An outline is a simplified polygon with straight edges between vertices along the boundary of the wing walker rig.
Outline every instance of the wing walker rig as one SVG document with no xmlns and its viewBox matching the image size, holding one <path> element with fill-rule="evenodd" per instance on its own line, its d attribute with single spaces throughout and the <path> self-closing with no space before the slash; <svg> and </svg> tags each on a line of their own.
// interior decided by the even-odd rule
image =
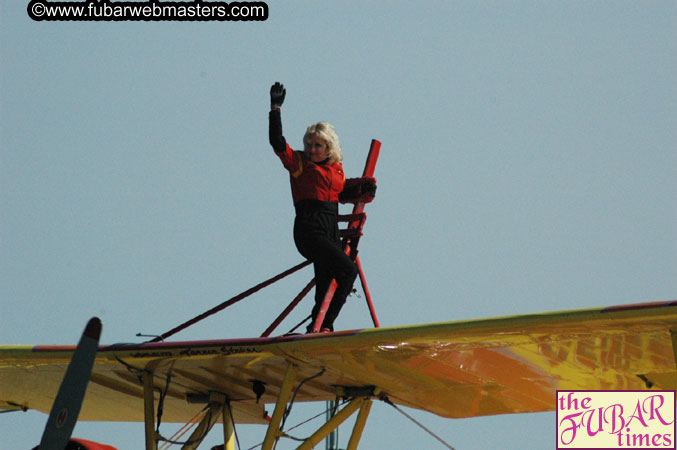
<svg viewBox="0 0 677 450">
<path fill-rule="evenodd" d="M 78 346 L 39 345 L 0 346 L 0 412 L 35 410 L 49 413 L 39 450 L 117 450 L 111 446 L 69 438 L 76 421 L 144 422 L 145 450 L 164 450 L 171 445 L 181 445 L 184 450 L 196 449 L 216 423 L 223 423 L 224 444 L 211 450 L 242 450 L 234 424 L 260 424 L 267 427 L 263 443 L 247 449 L 274 450 L 282 437 L 299 441 L 298 450 L 311 450 L 353 415 L 357 414 L 346 450 L 357 450 L 374 399 L 384 401 L 436 439 L 442 447 L 453 448 L 398 407 L 413 408 L 451 419 L 555 410 L 558 391 L 677 390 L 677 301 L 664 301 L 575 310 L 384 328 L 379 326 L 357 251 L 365 222 L 364 204 L 357 202 L 350 213 L 339 218 L 348 225 L 341 233 L 345 251 L 356 263 L 374 328 L 323 333 L 318 332 L 336 285 L 332 282 L 311 333 L 293 333 L 308 317 L 288 333 L 271 337 L 272 333 L 315 285 L 311 280 L 259 338 L 188 341 L 165 341 L 180 331 L 310 264 L 306 261 L 263 282 L 163 334 L 141 344 L 98 345 L 101 323 L 96 317 L 90 321 Z M 327 421 L 305 439 L 294 438 L 286 422 L 295 402 L 337 402 L 327 415 Z M 373 139 L 362 176 L 373 177 L 381 143 Z M 160 434 L 161 422 L 187 424 L 168 439 Z M 271 416 L 264 410 L 266 403 L 275 405 Z"/>
<path fill-rule="evenodd" d="M 380 327 L 359 257 L 357 248 L 366 220 L 365 203 L 359 202 L 354 205 L 351 214 L 338 216 L 339 222 L 347 222 L 347 227 L 339 232 L 345 252 L 354 260 L 358 268 L 359 276 L 373 323 L 376 328 Z M 282 279 L 311 264 L 311 262 L 307 260 L 251 288 L 196 317 L 151 340 L 150 342 L 159 342 L 212 315 L 240 301 L 254 293 Z M 312 289 L 316 284 L 313 278 L 273 322 L 262 334 L 261 337 L 268 337 Z M 373 139 L 371 143 L 362 177 L 373 177 L 380 152 L 381 142 Z M 332 281 L 313 327 L 313 333 L 318 333 L 325 316 L 336 288 L 336 282 Z M 312 317 L 308 316 L 305 320 L 294 327 L 290 332 L 291 333 Z"/>
<path fill-rule="evenodd" d="M 178 443 L 183 450 L 196 449 L 220 418 L 223 424 L 224 444 L 214 449 L 234 450 L 236 441 L 235 423 L 239 421 L 229 394 L 217 390 L 185 392 L 185 403 L 207 405 L 170 439 L 160 436 L 159 429 L 163 411 L 169 409 L 176 394 L 171 392 L 170 381 L 181 373 L 183 377 L 192 379 L 193 384 L 200 384 L 199 376 L 180 371 L 179 365 L 160 369 L 163 364 L 151 360 L 145 367 L 129 364 L 118 357 L 119 362 L 136 375 L 137 380 L 142 386 L 142 391 L 133 394 L 143 397 L 143 420 L 145 424 L 145 450 L 159 450 Z M 122 387 L 93 372 L 101 327 L 99 319 L 94 317 L 88 325 L 68 365 L 52 408 L 40 445 L 33 450 L 59 450 L 75 448 L 87 450 L 117 450 L 113 447 L 86 440 L 70 438 L 91 379 L 95 384 L 126 393 Z M 296 396 L 306 397 L 301 386 L 322 375 L 325 370 L 307 377 L 308 368 L 301 370 L 291 359 L 287 359 L 281 380 L 259 380 L 253 372 L 249 381 L 257 403 L 266 391 L 278 391 L 273 414 L 269 417 L 265 410 L 258 420 L 244 420 L 245 423 L 268 423 L 264 441 L 254 448 L 273 450 L 281 437 L 289 437 L 282 429 Z M 379 394 L 373 386 L 344 386 L 334 385 L 335 401 L 326 400 L 333 410 L 324 412 L 328 419 L 319 429 L 298 446 L 299 450 L 312 449 L 326 437 L 328 445 L 339 425 L 359 410 L 359 412 L 346 450 L 356 450 L 371 407 L 371 400 Z M 350 214 L 338 216 L 339 223 L 348 224 L 339 233 L 345 253 L 355 261 L 368 308 L 375 328 L 379 325 L 357 250 L 366 220 L 364 202 L 356 202 Z M 136 335 L 150 337 L 154 339 L 134 347 L 150 350 L 167 345 L 166 339 L 311 264 L 305 261 L 241 293 L 159 336 Z M 313 278 L 261 335 L 259 339 L 268 340 L 273 332 L 316 285 Z M 307 317 L 281 338 L 294 336 L 306 338 L 319 331 L 336 288 L 335 279 L 329 286 L 323 303 L 310 334 L 304 337 L 293 332 L 312 317 Z M 373 177 L 381 146 L 379 140 L 372 140 L 362 177 Z M 0 402 L 0 409 L 30 409 L 25 405 Z M 182 437 L 194 427 L 192 434 L 183 442 L 173 441 Z M 338 398 L 345 398 L 344 407 L 338 410 Z M 105 353 L 115 345 L 98 349 Z M 320 397 L 326 398 L 328 393 L 323 391 Z M 242 384 L 241 376 L 234 382 Z M 168 410 L 164 417 L 172 417 Z M 235 370 L 246 368 L 238 366 Z"/>
<path fill-rule="evenodd" d="M 371 401 L 377 394 L 373 386 L 363 387 L 337 387 L 337 397 L 352 398 L 350 402 L 300 445 L 296 450 L 310 450 L 337 429 L 340 425 L 358 410 L 358 416 L 346 450 L 353 450 L 357 449 L 371 406 Z M 367 217 L 364 211 L 365 203 L 359 202 L 354 204 L 351 214 L 337 216 L 340 223 L 347 223 L 346 228 L 339 231 L 345 253 L 353 259 L 357 266 L 360 280 L 374 327 L 380 327 L 357 249 Z M 201 440 L 214 425 L 221 414 L 224 428 L 224 450 L 235 450 L 234 420 L 227 395 L 220 393 L 210 393 L 208 398 L 196 399 L 209 403 L 209 411 L 182 449 L 191 450 L 198 447 Z M 286 434 L 280 429 L 291 407 L 286 405 L 293 401 L 293 392 L 299 378 L 297 367 L 291 362 L 285 372 L 272 417 L 265 417 L 269 422 L 261 450 L 272 450 L 279 439 Z M 154 337 L 150 342 L 160 342 L 194 324 L 238 302 L 260 290 L 312 264 L 307 260 L 237 295 L 215 307 L 159 336 Z M 146 430 L 146 450 L 155 450 L 157 446 L 157 436 L 153 428 L 155 419 L 153 394 L 154 386 L 152 373 L 144 373 L 145 426 Z M 260 338 L 268 338 L 273 332 L 316 285 L 313 278 L 299 293 L 262 334 Z M 367 157 L 362 177 L 373 177 L 380 152 L 381 142 L 373 138 Z M 337 285 L 334 279 L 328 289 L 323 303 L 312 328 L 313 333 L 319 333 L 321 325 L 327 312 Z M 253 387 L 258 399 L 265 388 L 264 383 L 258 380 L 253 380 Z M 289 331 L 290 335 L 312 317 L 310 315 Z M 193 401 L 195 397 L 189 397 L 188 401 Z M 310 380 L 306 378 L 302 383 Z"/>
</svg>

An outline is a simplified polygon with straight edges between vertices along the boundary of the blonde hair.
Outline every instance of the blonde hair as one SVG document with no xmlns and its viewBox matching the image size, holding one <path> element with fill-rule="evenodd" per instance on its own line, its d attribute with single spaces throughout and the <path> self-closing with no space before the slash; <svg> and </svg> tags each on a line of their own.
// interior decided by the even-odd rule
<svg viewBox="0 0 677 450">
<path fill-rule="evenodd" d="M 332 162 L 341 162 L 343 158 L 338 136 L 333 126 L 327 122 L 319 122 L 308 127 L 303 139 L 304 145 L 304 149 L 307 153 L 309 146 L 309 142 L 312 136 L 317 136 L 323 139 L 327 145 L 329 153 L 328 159 Z"/>
</svg>

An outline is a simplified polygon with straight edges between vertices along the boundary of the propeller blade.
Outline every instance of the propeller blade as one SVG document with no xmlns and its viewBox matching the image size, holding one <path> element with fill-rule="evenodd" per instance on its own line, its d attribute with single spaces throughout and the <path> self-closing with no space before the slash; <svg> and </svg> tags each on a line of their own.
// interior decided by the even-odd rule
<svg viewBox="0 0 677 450">
<path fill-rule="evenodd" d="M 82 335 L 67 369 L 53 405 L 39 446 L 39 450 L 64 450 L 67 445 L 79 414 L 87 386 L 90 379 L 94 361 L 98 348 L 102 325 L 100 319 L 95 317 L 90 319 Z"/>
</svg>

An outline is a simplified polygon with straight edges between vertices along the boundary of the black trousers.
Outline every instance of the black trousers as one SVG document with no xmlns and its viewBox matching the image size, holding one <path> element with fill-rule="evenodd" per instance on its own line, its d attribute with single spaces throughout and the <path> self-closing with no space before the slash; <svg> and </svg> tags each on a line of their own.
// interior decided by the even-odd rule
<svg viewBox="0 0 677 450">
<path fill-rule="evenodd" d="M 294 240 L 298 251 L 314 265 L 316 287 L 315 298 L 315 305 L 312 311 L 312 320 L 309 330 L 312 328 L 332 279 L 336 279 L 337 287 L 323 322 L 320 328 L 327 328 L 333 331 L 333 324 L 352 289 L 358 270 L 356 264 L 344 252 L 340 242 L 337 221 L 338 207 L 336 203 L 307 200 L 303 200 L 296 205 L 296 216 L 294 226 Z"/>
</svg>

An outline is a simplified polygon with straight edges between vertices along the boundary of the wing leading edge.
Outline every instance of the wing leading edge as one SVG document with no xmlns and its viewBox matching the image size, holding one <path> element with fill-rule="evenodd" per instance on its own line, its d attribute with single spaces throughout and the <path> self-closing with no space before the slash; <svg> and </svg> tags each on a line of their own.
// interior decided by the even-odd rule
<svg viewBox="0 0 677 450">
<path fill-rule="evenodd" d="M 321 374 L 302 384 L 297 393 L 296 401 L 330 400 L 354 387 L 371 387 L 395 403 L 454 418 L 554 410 L 557 389 L 610 390 L 677 389 L 677 376 L 672 330 L 677 328 L 677 301 L 648 304 L 402 327 L 347 331 L 328 334 L 246 339 L 102 346 L 99 350 L 79 420 L 114 421 L 143 421 L 143 386 L 140 377 L 145 370 L 153 373 L 157 401 L 161 392 L 165 392 L 163 422 L 187 422 L 205 406 L 202 402 L 212 392 L 225 393 L 231 402 L 236 423 L 266 423 L 264 404 L 276 402 L 288 364 L 296 365 L 299 381 Z M 0 409 L 28 408 L 48 412 L 73 352 L 73 346 L 14 346 L 0 348 Z"/>
</svg>

